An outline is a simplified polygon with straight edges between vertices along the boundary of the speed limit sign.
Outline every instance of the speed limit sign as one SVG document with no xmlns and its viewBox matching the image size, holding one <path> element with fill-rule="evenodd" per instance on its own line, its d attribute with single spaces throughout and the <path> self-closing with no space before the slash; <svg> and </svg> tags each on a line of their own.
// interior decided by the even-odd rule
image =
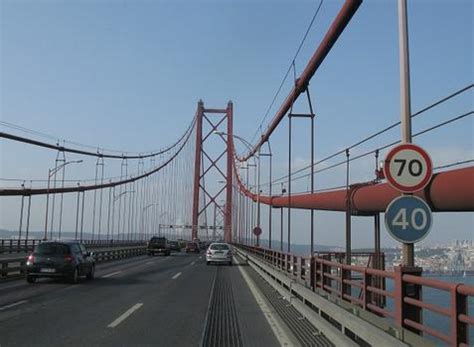
<svg viewBox="0 0 474 347">
<path fill-rule="evenodd" d="M 429 232 L 432 225 L 432 215 L 429 205 L 423 200 L 415 196 L 401 196 L 394 199 L 388 206 L 385 212 L 385 224 L 387 229 L 392 237 L 397 240 L 404 243 L 413 243 L 418 242 L 428 235 Z"/>
<path fill-rule="evenodd" d="M 427 152 L 417 145 L 411 144 L 402 144 L 393 148 L 387 155 L 384 164 L 384 173 L 390 185 L 396 189 L 404 193 L 412 193 L 423 189 L 430 181 L 432 177 L 432 162 Z"/>
</svg>

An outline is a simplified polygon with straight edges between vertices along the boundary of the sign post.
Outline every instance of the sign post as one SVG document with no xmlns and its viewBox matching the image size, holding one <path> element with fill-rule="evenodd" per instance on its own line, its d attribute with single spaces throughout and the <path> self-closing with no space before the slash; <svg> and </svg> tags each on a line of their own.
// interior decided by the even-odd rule
<svg viewBox="0 0 474 347">
<path fill-rule="evenodd" d="M 254 236 L 255 234 L 257 239 L 256 246 L 258 247 L 260 243 L 259 240 L 260 242 L 260 236 L 262 232 L 262 229 L 258 226 L 253 229 Z"/>
</svg>

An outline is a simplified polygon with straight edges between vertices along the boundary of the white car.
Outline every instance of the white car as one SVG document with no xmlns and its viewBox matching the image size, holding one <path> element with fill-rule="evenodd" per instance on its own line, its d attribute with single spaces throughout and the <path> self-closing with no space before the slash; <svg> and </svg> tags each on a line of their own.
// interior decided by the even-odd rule
<svg viewBox="0 0 474 347">
<path fill-rule="evenodd" d="M 208 266 L 211 263 L 224 263 L 232 265 L 232 254 L 230 245 L 226 243 L 221 242 L 211 243 L 206 252 L 206 261 Z"/>
</svg>

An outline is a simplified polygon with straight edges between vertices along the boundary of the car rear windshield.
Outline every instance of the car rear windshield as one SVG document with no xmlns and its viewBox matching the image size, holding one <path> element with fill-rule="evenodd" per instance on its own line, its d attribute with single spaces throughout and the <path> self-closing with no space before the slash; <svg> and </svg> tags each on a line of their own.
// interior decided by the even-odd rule
<svg viewBox="0 0 474 347">
<path fill-rule="evenodd" d="M 162 243 L 166 242 L 166 239 L 164 238 L 152 238 L 150 241 L 150 243 Z"/>
<path fill-rule="evenodd" d="M 213 250 L 229 250 L 229 246 L 225 244 L 214 244 L 210 246 L 210 249 Z"/>
<path fill-rule="evenodd" d="M 37 254 L 44 255 L 66 255 L 70 253 L 70 250 L 68 245 L 57 243 L 42 243 L 37 246 L 35 250 L 36 255 Z"/>
</svg>

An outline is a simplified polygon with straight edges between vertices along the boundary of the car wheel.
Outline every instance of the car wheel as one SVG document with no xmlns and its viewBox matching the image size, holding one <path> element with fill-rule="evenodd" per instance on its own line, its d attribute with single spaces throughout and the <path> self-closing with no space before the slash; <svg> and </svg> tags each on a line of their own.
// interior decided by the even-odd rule
<svg viewBox="0 0 474 347">
<path fill-rule="evenodd" d="M 210 262 L 208 261 L 207 260 L 206 265 L 210 265 Z"/>
<path fill-rule="evenodd" d="M 35 283 L 37 279 L 35 276 L 30 276 L 29 274 L 26 278 L 27 282 L 30 283 Z"/>
<path fill-rule="evenodd" d="M 78 283 L 79 273 L 78 275 L 78 270 L 79 269 L 75 268 L 73 273 L 70 277 L 70 281 L 73 285 L 74 284 Z"/>
<path fill-rule="evenodd" d="M 94 279 L 95 275 L 95 266 L 92 266 L 92 267 L 90 271 L 87 275 L 88 276 L 86 276 L 88 280 L 90 280 Z"/>
</svg>

